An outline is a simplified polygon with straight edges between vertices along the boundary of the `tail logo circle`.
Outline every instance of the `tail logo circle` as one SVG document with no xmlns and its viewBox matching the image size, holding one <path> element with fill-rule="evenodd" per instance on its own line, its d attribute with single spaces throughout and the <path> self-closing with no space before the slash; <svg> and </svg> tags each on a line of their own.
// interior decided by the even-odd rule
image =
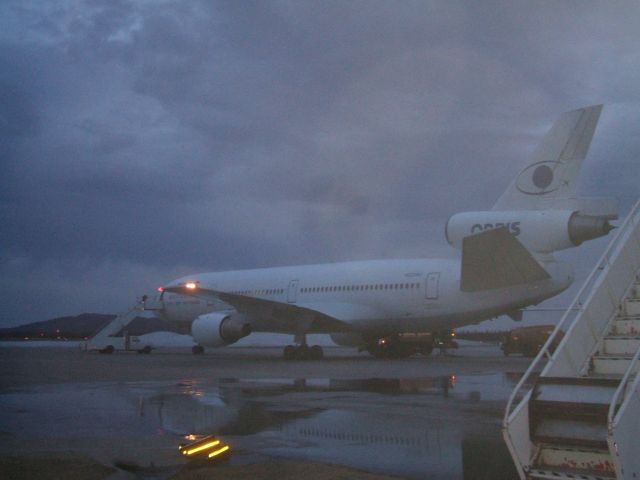
<svg viewBox="0 0 640 480">
<path fill-rule="evenodd" d="M 545 161 L 531 164 L 521 172 L 517 179 L 516 186 L 519 191 L 528 195 L 542 195 L 550 193 L 558 189 L 559 185 L 554 171 L 560 164 L 561 162 Z"/>
</svg>

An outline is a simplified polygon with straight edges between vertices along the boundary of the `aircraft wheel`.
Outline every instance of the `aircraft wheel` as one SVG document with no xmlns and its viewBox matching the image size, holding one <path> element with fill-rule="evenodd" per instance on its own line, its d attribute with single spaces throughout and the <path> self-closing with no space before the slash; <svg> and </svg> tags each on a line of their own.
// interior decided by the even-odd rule
<svg viewBox="0 0 640 480">
<path fill-rule="evenodd" d="M 296 356 L 296 348 L 292 345 L 287 345 L 283 350 L 283 356 L 285 360 L 293 360 Z"/>
<path fill-rule="evenodd" d="M 147 354 L 151 353 L 152 349 L 151 346 L 147 345 L 141 349 L 137 350 L 137 352 L 143 354 Z"/>
<path fill-rule="evenodd" d="M 369 346 L 367 349 L 368 353 L 375 358 L 380 359 L 389 358 L 389 349 L 387 348 L 381 347 L 377 345 L 372 345 L 374 346 Z"/>
<path fill-rule="evenodd" d="M 113 345 L 109 345 L 103 348 L 104 349 L 99 350 L 99 353 L 106 354 L 111 354 L 113 353 L 115 349 Z"/>
<path fill-rule="evenodd" d="M 204 353 L 204 347 L 203 347 L 200 345 L 196 345 L 192 347 L 192 353 L 195 355 L 200 355 Z"/>
<path fill-rule="evenodd" d="M 296 350 L 295 355 L 296 359 L 303 360 L 307 360 L 311 358 L 310 355 L 310 350 L 308 346 L 306 345 L 300 345 Z"/>
<path fill-rule="evenodd" d="M 315 345 L 310 348 L 310 358 L 313 360 L 320 360 L 323 358 L 324 354 L 322 347 L 318 346 L 319 345 Z"/>
<path fill-rule="evenodd" d="M 419 350 L 419 353 L 423 355 L 424 356 L 428 356 L 432 353 L 433 349 L 433 345 L 424 345 L 426 346 L 422 346 Z"/>
</svg>

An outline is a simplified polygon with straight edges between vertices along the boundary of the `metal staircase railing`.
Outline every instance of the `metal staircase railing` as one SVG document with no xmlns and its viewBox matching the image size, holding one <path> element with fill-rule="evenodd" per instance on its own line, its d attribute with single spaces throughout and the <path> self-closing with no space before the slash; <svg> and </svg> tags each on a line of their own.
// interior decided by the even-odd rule
<svg viewBox="0 0 640 480">
<path fill-rule="evenodd" d="M 640 199 L 632 209 L 571 304 L 550 336 L 514 389 L 508 401 L 503 422 L 503 435 L 521 477 L 525 479 L 525 465 L 529 467 L 534 456 L 534 446 L 530 440 L 528 404 L 531 396 L 531 390 L 524 391 L 525 385 L 531 385 L 533 376 L 539 371 L 544 358 L 549 359 L 541 375 L 546 376 L 579 376 L 584 373 L 590 358 L 605 333 L 640 266 Z M 557 343 L 560 332 L 566 332 L 552 356 L 552 344 Z M 636 386 L 640 375 L 633 381 Z"/>
<path fill-rule="evenodd" d="M 637 446 L 637 423 L 640 416 L 640 376 L 638 368 L 640 361 L 640 349 L 638 349 L 630 363 L 610 403 L 607 420 L 607 427 L 608 435 L 607 440 L 618 478 L 625 478 L 624 472 L 640 472 L 640 460 L 637 449 L 629 453 L 629 446 Z"/>
<path fill-rule="evenodd" d="M 142 313 L 142 304 L 138 302 L 124 313 L 118 315 L 105 326 L 101 329 L 85 344 L 85 348 L 91 350 L 100 349 L 108 345 L 118 346 L 118 348 L 123 348 L 125 344 L 125 339 L 123 338 L 113 337 L 130 324 L 136 317 L 138 313 Z"/>
</svg>

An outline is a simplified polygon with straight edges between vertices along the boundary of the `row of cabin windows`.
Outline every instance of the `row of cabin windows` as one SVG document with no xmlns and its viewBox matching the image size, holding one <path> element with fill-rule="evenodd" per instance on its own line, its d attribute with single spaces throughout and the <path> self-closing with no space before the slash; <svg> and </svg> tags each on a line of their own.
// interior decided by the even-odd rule
<svg viewBox="0 0 640 480">
<path fill-rule="evenodd" d="M 419 288 L 420 283 L 396 283 L 394 284 L 384 284 L 362 285 L 333 286 L 319 287 L 310 287 L 301 289 L 301 293 L 321 293 L 330 292 L 353 291 L 385 290 L 410 289 Z"/>
<path fill-rule="evenodd" d="M 323 293 L 349 291 L 391 290 L 406 289 L 414 289 L 419 288 L 420 283 L 396 283 L 394 284 L 383 284 L 361 285 L 328 286 L 320 287 L 307 287 L 299 289 L 301 293 Z M 280 295 L 285 293 L 285 289 L 263 289 L 259 290 L 254 290 L 232 291 L 229 293 L 250 296 L 263 295 Z"/>
<path fill-rule="evenodd" d="M 228 293 L 234 294 L 245 295 L 249 296 L 256 295 L 271 295 L 284 294 L 285 289 L 263 289 L 259 290 L 254 290 L 232 291 Z"/>
</svg>

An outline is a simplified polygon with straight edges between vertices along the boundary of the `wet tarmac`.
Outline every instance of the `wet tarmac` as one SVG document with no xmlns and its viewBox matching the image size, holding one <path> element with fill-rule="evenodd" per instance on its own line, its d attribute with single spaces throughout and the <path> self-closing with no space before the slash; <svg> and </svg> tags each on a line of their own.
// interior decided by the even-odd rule
<svg viewBox="0 0 640 480">
<path fill-rule="evenodd" d="M 500 434 L 500 425 L 507 398 L 529 361 L 518 357 L 504 358 L 496 346 L 469 345 L 450 355 L 390 361 L 373 360 L 342 349 L 328 352 L 328 361 L 286 363 L 268 349 L 239 350 L 197 358 L 183 352 L 157 353 L 147 356 L 131 354 L 97 355 L 66 349 L 0 349 L 3 381 L 0 390 L 0 436 L 4 455 L 70 452 L 87 456 L 119 471 L 113 478 L 167 478 L 184 469 L 187 461 L 178 454 L 177 445 L 188 435 L 216 435 L 232 446 L 231 464 L 264 463 L 276 457 L 342 465 L 403 478 L 456 479 L 513 479 L 518 478 Z M 270 375 L 262 375 L 266 364 Z M 237 375 L 239 365 L 244 375 Z"/>
</svg>

